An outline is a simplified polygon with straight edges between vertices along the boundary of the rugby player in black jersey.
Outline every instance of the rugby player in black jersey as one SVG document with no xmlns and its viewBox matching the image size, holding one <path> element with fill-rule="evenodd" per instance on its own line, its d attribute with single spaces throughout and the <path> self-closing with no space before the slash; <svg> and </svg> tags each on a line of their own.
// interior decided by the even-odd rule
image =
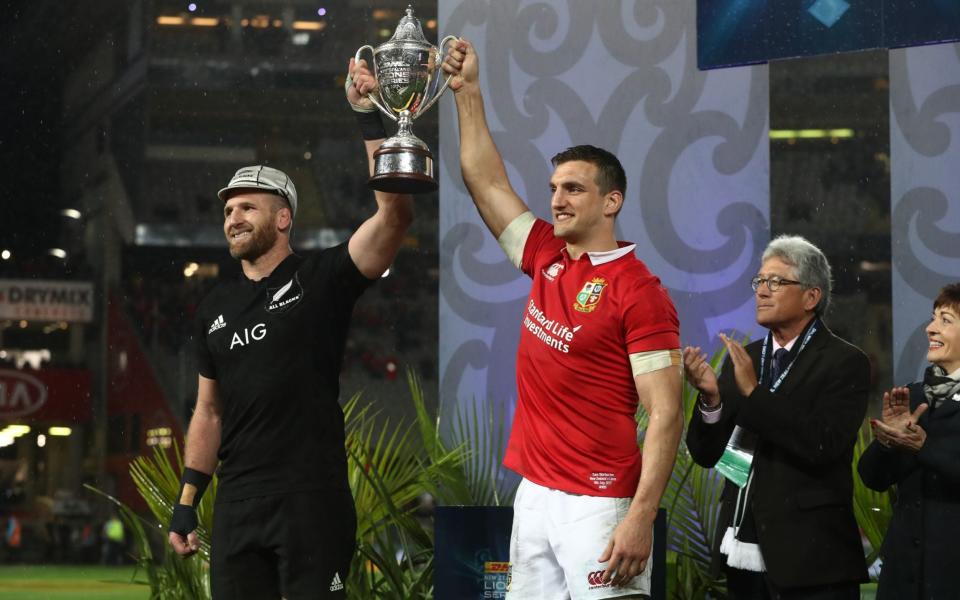
<svg viewBox="0 0 960 600">
<path fill-rule="evenodd" d="M 289 240 L 299 201 L 295 186 L 284 172 L 265 166 L 243 167 L 218 194 L 224 205 L 224 231 L 231 255 L 242 263 L 242 277 L 218 285 L 199 306 L 196 332 L 199 375 L 197 403 L 187 433 L 183 482 L 170 527 L 169 540 L 176 552 L 187 557 L 198 550 L 196 506 L 215 468 L 219 475 L 211 548 L 211 586 L 214 599 L 342 598 L 355 542 L 356 516 L 347 479 L 343 415 L 338 403 L 340 370 L 348 325 L 356 298 L 392 264 L 413 217 L 410 196 L 375 192 L 377 211 L 358 228 L 346 243 L 313 254 L 293 254 Z M 346 92 L 361 128 L 371 169 L 372 155 L 386 136 L 378 115 L 364 96 L 376 84 L 364 63 L 350 62 Z"/>
</svg>

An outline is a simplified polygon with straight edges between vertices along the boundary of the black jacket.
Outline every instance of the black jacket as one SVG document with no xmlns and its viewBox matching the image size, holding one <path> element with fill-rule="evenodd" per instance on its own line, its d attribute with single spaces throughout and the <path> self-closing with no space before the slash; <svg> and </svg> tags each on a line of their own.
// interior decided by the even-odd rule
<svg viewBox="0 0 960 600">
<path fill-rule="evenodd" d="M 943 599 L 960 598 L 960 586 L 956 569 L 960 568 L 960 402 L 948 398 L 938 408 L 928 411 L 920 417 L 919 424 L 927 433 L 926 441 L 918 454 L 885 448 L 875 441 L 867 449 L 859 461 L 858 470 L 867 487 L 882 491 L 893 485 L 898 486 L 891 519 L 881 550 L 883 561 L 877 599 L 888 600 Z M 911 410 L 926 401 L 920 383 L 909 385 Z"/>
<path fill-rule="evenodd" d="M 753 463 L 754 476 L 750 496 L 757 537 L 770 580 L 780 588 L 867 581 L 864 553 L 852 507 L 852 450 L 866 411 L 870 371 L 869 361 L 861 350 L 837 337 L 822 324 L 805 349 L 796 358 L 791 370 L 775 393 L 761 385 L 747 398 L 737 391 L 731 359 L 725 362 L 718 382 L 723 406 L 719 423 L 705 424 L 699 410 L 694 410 L 687 435 L 687 445 L 695 461 L 706 468 L 716 465 L 736 424 L 758 436 Z M 713 551 L 713 575 L 718 575 L 725 559 L 718 551 L 724 532 L 732 522 L 738 488 L 728 480 L 723 491 L 721 511 Z M 763 339 L 746 346 L 758 374 Z"/>
</svg>

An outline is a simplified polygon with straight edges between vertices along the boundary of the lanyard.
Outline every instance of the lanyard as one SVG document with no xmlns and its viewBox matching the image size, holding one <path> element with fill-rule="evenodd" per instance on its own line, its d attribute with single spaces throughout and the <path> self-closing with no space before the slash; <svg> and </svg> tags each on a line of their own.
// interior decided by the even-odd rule
<svg viewBox="0 0 960 600">
<path fill-rule="evenodd" d="M 743 431 L 739 426 L 735 426 L 721 457 L 715 466 L 716 470 L 737 485 L 740 489 L 738 497 L 738 503 L 753 476 L 752 464 L 754 449 L 746 446 L 742 443 L 741 438 Z M 818 329 L 820 322 L 817 318 L 809 327 L 794 358 L 786 368 L 771 385 L 770 391 L 774 392 L 781 384 L 786 377 L 799 355 L 808 344 Z M 766 339 L 761 351 L 760 370 L 760 381 L 762 381 L 768 365 L 769 350 L 772 346 L 772 332 L 768 332 Z M 735 520 L 735 524 L 739 528 L 739 522 Z"/>
<path fill-rule="evenodd" d="M 773 392 L 779 387 L 788 374 L 799 355 L 807 345 L 818 329 L 819 322 L 819 318 L 816 318 L 807 331 L 801 344 L 794 358 L 778 377 L 776 381 L 771 384 L 770 391 Z M 768 367 L 769 363 L 767 359 L 769 349 L 772 348 L 772 342 L 773 336 L 772 332 L 768 332 L 765 342 L 762 348 L 760 362 L 760 381 L 763 381 L 764 375 Z"/>
</svg>

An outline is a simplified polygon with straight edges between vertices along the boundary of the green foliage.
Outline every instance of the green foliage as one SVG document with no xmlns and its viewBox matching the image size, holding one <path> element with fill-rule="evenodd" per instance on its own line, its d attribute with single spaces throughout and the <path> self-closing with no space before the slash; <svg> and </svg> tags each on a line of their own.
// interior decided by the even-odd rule
<svg viewBox="0 0 960 600">
<path fill-rule="evenodd" d="M 355 395 L 344 406 L 348 478 L 357 511 L 357 546 L 346 587 L 351 600 L 408 600 L 433 598 L 433 522 L 415 514 L 425 491 L 444 504 L 499 504 L 512 502 L 516 484 L 503 483 L 499 468 L 506 437 L 506 428 L 495 416 L 491 407 L 475 404 L 469 412 L 453 414 L 454 425 L 449 444 L 440 437 L 439 416 L 433 418 L 427 409 L 419 379 L 410 370 L 407 382 L 415 414 L 414 423 L 394 422 L 380 416 L 370 404 L 361 404 L 362 394 Z M 115 504 L 134 541 L 138 565 L 147 574 L 153 600 L 201 600 L 210 598 L 208 570 L 213 509 L 217 488 L 217 477 L 211 483 L 198 509 L 200 549 L 197 556 L 186 560 L 176 555 L 168 545 L 166 528 L 179 490 L 183 461 L 178 445 L 169 453 L 156 448 L 149 457 L 137 457 L 130 466 L 131 476 L 152 513 L 153 521 L 143 519 L 113 497 L 93 489 Z M 156 547 L 164 548 L 161 556 L 155 554 Z"/>
<path fill-rule="evenodd" d="M 434 492 L 455 478 L 464 453 L 458 448 L 448 451 L 431 428 L 425 426 L 426 410 L 421 387 L 413 374 L 408 372 L 408 381 L 418 423 L 390 425 L 389 420 L 380 421 L 369 405 L 360 408 L 360 394 L 355 395 L 345 407 L 346 444 L 348 459 L 348 478 L 354 495 L 358 520 L 357 549 L 346 588 L 350 598 L 378 598 L 389 599 L 426 598 L 432 594 L 432 530 L 414 516 L 418 499 L 424 491 Z"/>
<path fill-rule="evenodd" d="M 438 496 L 446 505 L 498 506 L 512 505 L 519 479 L 505 479 L 501 461 L 505 453 L 508 436 L 507 419 L 498 417 L 492 405 L 473 405 L 466 414 L 459 412 L 455 413 L 451 434 L 452 441 L 456 446 L 464 449 L 465 459 L 456 481 L 463 481 L 463 488 L 451 488 Z M 440 416 L 438 414 L 436 430 L 439 431 Z"/>
<path fill-rule="evenodd" d="M 499 471 L 506 435 L 505 426 L 494 418 L 492 408 L 474 404 L 468 414 L 456 414 L 450 443 L 445 442 L 440 434 L 440 416 L 432 417 L 426 407 L 418 377 L 408 370 L 408 385 L 414 409 L 415 423 L 392 426 L 378 421 L 370 406 L 360 407 L 358 394 L 345 406 L 348 458 L 348 473 L 358 512 L 358 551 L 354 558 L 347 590 L 350 598 L 403 600 L 432 597 L 433 561 L 433 538 L 432 523 L 416 517 L 417 498 L 427 491 L 441 504 L 488 505 L 511 501 L 516 487 L 500 483 Z"/>
<path fill-rule="evenodd" d="M 137 457 L 130 465 L 131 475 L 139 492 L 146 502 L 155 520 L 151 522 L 138 515 L 114 497 L 88 486 L 93 491 L 103 496 L 113 503 L 131 535 L 136 553 L 135 557 L 138 567 L 145 571 L 150 588 L 150 600 L 202 600 L 210 598 L 208 570 L 209 560 L 209 533 L 212 528 L 212 516 L 213 500 L 216 494 L 216 481 L 211 482 L 198 510 L 200 525 L 197 532 L 201 542 L 199 558 L 185 560 L 176 554 L 166 542 L 167 532 L 165 525 L 170 521 L 173 504 L 180 490 L 179 473 L 183 471 L 181 454 L 178 446 L 174 446 L 173 453 L 176 457 L 177 465 L 175 469 L 166 452 L 156 446 L 149 457 Z M 154 545 L 159 545 L 163 548 L 161 557 L 154 556 Z"/>
<path fill-rule="evenodd" d="M 866 560 L 868 566 L 873 564 L 876 560 L 892 514 L 890 491 L 878 492 L 871 489 L 864 484 L 857 472 L 857 465 L 861 456 L 873 439 L 872 431 L 867 421 L 860 430 L 854 449 L 854 455 L 852 464 L 854 488 L 853 501 L 854 514 L 861 531 L 870 543 L 870 550 Z"/>
</svg>

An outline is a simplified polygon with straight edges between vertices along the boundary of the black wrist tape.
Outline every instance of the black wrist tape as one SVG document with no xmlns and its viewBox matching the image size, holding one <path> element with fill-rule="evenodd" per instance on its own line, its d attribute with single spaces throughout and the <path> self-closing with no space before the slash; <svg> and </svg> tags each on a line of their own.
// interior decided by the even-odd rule
<svg viewBox="0 0 960 600">
<path fill-rule="evenodd" d="M 186 467 L 182 475 L 180 492 L 176 500 L 177 504 L 186 504 L 195 508 L 199 505 L 201 499 L 211 479 L 211 475 Z M 191 498 L 187 497 L 187 502 L 184 502 L 184 490 L 189 485 L 194 487 L 195 491 L 191 490 L 193 494 Z"/>
<path fill-rule="evenodd" d="M 354 111 L 355 117 L 360 128 L 361 134 L 364 140 L 374 140 L 386 138 L 387 136 L 379 111 L 380 110 L 368 112 L 360 112 Z"/>
<path fill-rule="evenodd" d="M 178 504 L 174 505 L 169 531 L 185 536 L 196 530 L 199 524 L 196 510 L 192 505 Z"/>
</svg>

